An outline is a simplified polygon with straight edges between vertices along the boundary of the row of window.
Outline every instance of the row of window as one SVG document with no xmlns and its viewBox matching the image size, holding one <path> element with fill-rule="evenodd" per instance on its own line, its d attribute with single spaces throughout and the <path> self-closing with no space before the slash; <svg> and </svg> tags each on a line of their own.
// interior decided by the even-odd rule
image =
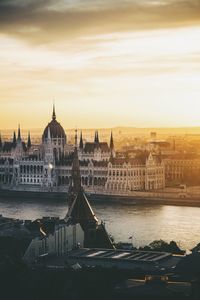
<svg viewBox="0 0 200 300">
<path fill-rule="evenodd" d="M 30 165 L 21 165 L 20 168 L 20 172 L 23 173 L 27 173 L 31 172 L 32 173 L 43 172 L 43 166 L 39 165 L 35 166 L 37 165 L 32 166 L 34 165 L 28 166 Z"/>
<path fill-rule="evenodd" d="M 145 170 L 141 170 L 129 171 L 113 171 L 115 170 L 111 171 L 110 169 L 109 174 L 109 176 L 139 176 L 143 175 L 144 177 L 145 173 Z"/>
<path fill-rule="evenodd" d="M 38 179 L 33 178 L 35 179 L 31 178 L 30 179 L 28 178 L 21 178 L 20 181 L 22 183 L 41 183 L 41 179 L 37 178 Z"/>
</svg>

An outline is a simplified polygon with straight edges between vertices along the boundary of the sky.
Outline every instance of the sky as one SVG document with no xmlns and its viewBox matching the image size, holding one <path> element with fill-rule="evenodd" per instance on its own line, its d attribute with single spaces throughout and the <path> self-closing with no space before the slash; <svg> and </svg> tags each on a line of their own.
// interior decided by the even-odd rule
<svg viewBox="0 0 200 300">
<path fill-rule="evenodd" d="M 200 0 L 66 0 L 0 0 L 0 129 L 17 128 L 19 122 L 22 128 L 43 128 L 51 118 L 53 101 L 55 102 L 58 121 L 66 128 L 94 128 L 122 126 L 137 127 L 165 127 L 200 126 Z"/>
</svg>

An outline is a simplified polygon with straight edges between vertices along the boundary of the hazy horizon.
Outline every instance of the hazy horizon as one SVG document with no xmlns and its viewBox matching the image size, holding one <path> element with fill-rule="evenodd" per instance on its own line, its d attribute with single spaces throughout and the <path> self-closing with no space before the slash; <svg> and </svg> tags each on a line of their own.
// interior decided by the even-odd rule
<svg viewBox="0 0 200 300">
<path fill-rule="evenodd" d="M 78 130 L 102 130 L 121 129 L 135 129 L 154 130 L 159 130 L 172 129 L 177 130 L 181 129 L 182 130 L 189 129 L 193 129 L 197 130 L 200 129 L 200 126 L 171 126 L 155 127 L 151 127 L 133 126 L 122 126 L 104 127 L 83 127 L 79 128 L 75 127 L 64 127 L 62 126 L 65 130 L 69 130 L 74 131 L 77 129 Z M 21 130 L 44 130 L 44 128 L 42 127 L 21 127 L 21 124 L 20 126 Z M 18 128 L 18 126 L 14 127 L 2 128 L 0 130 L 4 131 L 17 130 Z"/>
<path fill-rule="evenodd" d="M 102 127 L 78 128 L 77 127 L 71 128 L 63 127 L 66 133 L 68 132 L 70 135 L 74 135 L 75 129 L 77 129 L 79 134 L 82 131 L 84 135 L 84 133 L 93 135 L 92 134 L 97 130 L 101 133 L 103 133 L 110 134 L 111 132 L 119 134 L 119 133 L 122 134 L 126 133 L 138 135 L 139 134 L 149 136 L 151 132 L 155 132 L 159 135 L 166 135 L 170 136 L 175 135 L 200 135 L 200 126 L 192 127 L 131 127 L 121 126 L 118 126 L 114 127 Z M 26 136 L 29 131 L 34 137 L 34 134 L 42 134 L 47 124 L 42 128 L 30 128 L 20 127 L 22 135 Z M 13 134 L 14 130 L 17 134 L 18 127 L 14 128 L 0 128 L 0 132 L 1 136 Z"/>
</svg>

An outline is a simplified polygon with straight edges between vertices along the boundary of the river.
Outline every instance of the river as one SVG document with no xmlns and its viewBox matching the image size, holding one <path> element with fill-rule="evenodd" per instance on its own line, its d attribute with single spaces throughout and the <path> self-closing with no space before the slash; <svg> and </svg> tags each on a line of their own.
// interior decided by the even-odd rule
<svg viewBox="0 0 200 300">
<path fill-rule="evenodd" d="M 169 241 L 174 240 L 184 249 L 190 249 L 200 242 L 200 208 L 181 206 L 155 205 L 148 205 L 109 203 L 97 203 L 93 202 L 92 205 L 94 211 L 99 220 L 105 221 L 107 231 L 111 234 L 116 241 L 128 242 L 132 241 L 135 246 L 141 246 L 146 245 L 157 239 L 162 239 L 169 242 Z M 16 200 L 0 199 L 0 213 L 4 216 L 22 219 L 31 219 L 33 220 L 45 216 L 57 216 L 63 219 L 68 209 L 67 203 L 63 202 L 53 203 L 53 201 L 41 200 Z"/>
</svg>

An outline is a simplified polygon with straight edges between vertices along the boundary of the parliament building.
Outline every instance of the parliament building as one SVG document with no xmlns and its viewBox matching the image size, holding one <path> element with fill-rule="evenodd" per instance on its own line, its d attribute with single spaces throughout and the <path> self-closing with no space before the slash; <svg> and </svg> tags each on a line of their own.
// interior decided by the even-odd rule
<svg viewBox="0 0 200 300">
<path fill-rule="evenodd" d="M 29 132 L 27 144 L 23 140 L 19 126 L 17 137 L 14 131 L 12 141 L 4 141 L 0 135 L 0 189 L 49 192 L 51 191 L 60 192 L 64 192 L 68 191 L 72 178 L 71 174 L 74 151 L 73 147 L 68 144 L 66 134 L 63 128 L 56 118 L 55 107 L 53 107 L 52 119 L 45 128 L 41 140 L 41 144 L 32 146 L 31 139 Z M 78 154 L 81 172 L 81 180 L 86 192 L 101 194 L 102 193 L 121 194 L 133 191 L 147 191 L 165 188 L 165 176 L 164 165 L 161 159 L 151 153 L 146 151 L 133 158 L 126 159 L 117 156 L 115 149 L 113 134 L 111 132 L 110 143 L 100 141 L 98 131 L 96 130 L 93 142 L 84 142 L 82 132 L 80 134 L 79 144 L 76 137 L 75 143 L 78 147 Z"/>
</svg>

